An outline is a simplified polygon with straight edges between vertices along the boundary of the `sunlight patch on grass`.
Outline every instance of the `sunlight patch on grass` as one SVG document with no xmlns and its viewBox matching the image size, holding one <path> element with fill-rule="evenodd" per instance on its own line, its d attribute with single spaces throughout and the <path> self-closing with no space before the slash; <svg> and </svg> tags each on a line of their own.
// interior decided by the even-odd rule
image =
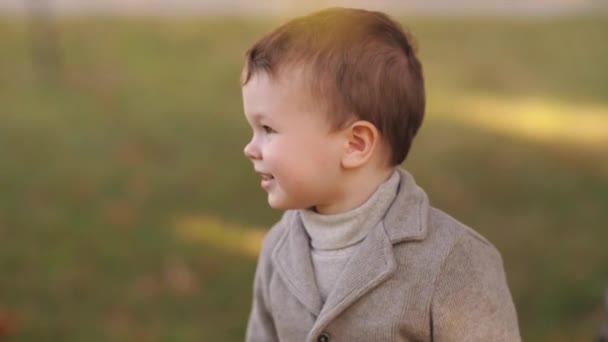
<svg viewBox="0 0 608 342">
<path fill-rule="evenodd" d="M 582 145 L 593 147 L 599 147 L 608 143 L 608 107 L 596 105 L 560 103 L 539 99 L 527 99 L 517 100 L 478 96 L 467 96 L 454 101 L 452 109 L 442 108 L 441 112 L 454 114 L 450 118 L 479 127 L 514 136 L 541 142 L 559 142 Z"/>
<path fill-rule="evenodd" d="M 228 222 L 216 217 L 206 215 L 190 216 L 181 217 L 175 221 L 173 225 L 175 233 L 180 239 L 208 244 L 235 254 L 245 255 L 251 257 L 256 257 L 259 253 L 266 230 L 260 228 L 243 226 Z"/>
</svg>

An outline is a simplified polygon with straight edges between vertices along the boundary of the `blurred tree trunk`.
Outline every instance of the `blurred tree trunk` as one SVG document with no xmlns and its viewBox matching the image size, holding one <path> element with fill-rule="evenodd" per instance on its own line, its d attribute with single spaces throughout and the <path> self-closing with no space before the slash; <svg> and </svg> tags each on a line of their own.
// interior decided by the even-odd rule
<svg viewBox="0 0 608 342">
<path fill-rule="evenodd" d="M 608 342 L 608 289 L 606 289 L 604 294 L 603 313 L 601 325 L 600 329 L 600 333 L 598 339 L 599 342 Z"/>
<path fill-rule="evenodd" d="M 61 50 L 59 44 L 59 40 L 55 24 L 52 17 L 50 0 L 26 0 L 25 2 L 29 19 L 28 24 L 31 48 L 31 56 L 35 73 L 40 80 L 47 81 L 57 80 L 62 78 L 63 70 L 63 62 Z"/>
</svg>

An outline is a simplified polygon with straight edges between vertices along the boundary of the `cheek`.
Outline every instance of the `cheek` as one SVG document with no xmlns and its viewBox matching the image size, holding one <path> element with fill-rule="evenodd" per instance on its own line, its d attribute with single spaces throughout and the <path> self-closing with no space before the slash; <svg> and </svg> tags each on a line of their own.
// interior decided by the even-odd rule
<svg viewBox="0 0 608 342">
<path fill-rule="evenodd" d="M 340 147 L 339 149 L 336 142 L 321 138 L 316 139 L 304 139 L 293 141 L 287 139 L 281 140 L 278 139 L 267 145 L 264 151 L 264 159 L 265 163 L 277 177 L 284 176 L 294 181 L 305 179 L 312 177 L 318 177 L 319 174 L 325 177 L 330 176 L 338 172 L 340 167 Z"/>
<path fill-rule="evenodd" d="M 266 144 L 264 151 L 264 159 L 265 163 L 268 167 L 273 168 L 272 172 L 278 172 L 286 166 L 290 165 L 292 159 L 294 154 L 296 154 L 289 145 L 288 142 L 283 142 L 278 139 L 270 143 Z"/>
<path fill-rule="evenodd" d="M 339 141 L 327 139 L 323 140 L 319 140 L 315 147 L 316 152 L 312 157 L 316 160 L 317 164 L 323 168 L 325 172 L 331 172 L 339 170 L 341 154 L 342 149 Z"/>
<path fill-rule="evenodd" d="M 307 148 L 298 144 L 292 144 L 288 141 L 277 141 L 275 145 L 269 146 L 264 157 L 265 163 L 277 177 L 287 178 L 291 180 L 300 179 L 302 174 L 306 174 L 310 168 L 316 164 L 315 160 L 311 159 L 310 153 L 307 153 Z"/>
</svg>

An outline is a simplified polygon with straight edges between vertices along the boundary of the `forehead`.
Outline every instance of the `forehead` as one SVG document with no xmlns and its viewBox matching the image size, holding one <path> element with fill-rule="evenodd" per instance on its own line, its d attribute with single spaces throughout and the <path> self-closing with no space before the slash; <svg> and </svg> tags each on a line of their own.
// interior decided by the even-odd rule
<svg viewBox="0 0 608 342">
<path fill-rule="evenodd" d="M 293 71 L 284 71 L 275 75 L 271 75 L 265 72 L 259 72 L 252 75 L 248 81 L 242 88 L 243 101 L 245 109 L 245 114 L 253 118 L 263 114 L 269 114 L 278 113 L 285 114 L 297 112 L 320 112 L 320 107 L 311 94 L 308 82 L 304 80 L 302 73 Z"/>
</svg>

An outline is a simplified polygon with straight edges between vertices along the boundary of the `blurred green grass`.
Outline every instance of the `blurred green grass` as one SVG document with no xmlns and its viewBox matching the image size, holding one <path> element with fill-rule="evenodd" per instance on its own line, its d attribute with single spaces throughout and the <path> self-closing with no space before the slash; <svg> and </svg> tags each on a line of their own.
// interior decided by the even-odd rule
<svg viewBox="0 0 608 342">
<path fill-rule="evenodd" d="M 255 260 L 252 250 L 261 233 L 281 214 L 270 210 L 242 149 L 250 134 L 242 113 L 238 79 L 245 49 L 280 21 L 276 19 L 196 18 L 184 19 L 87 17 L 63 19 L 56 24 L 64 67 L 54 76 L 41 80 L 33 66 L 27 20 L 0 18 L 0 291 L 0 332 L 9 341 L 69 340 L 138 341 L 242 340 L 248 313 Z M 538 18 L 402 18 L 417 39 L 426 74 L 429 108 L 426 121 L 406 166 L 428 192 L 433 203 L 487 236 L 502 252 L 518 311 L 523 338 L 531 341 L 590 340 L 599 328 L 601 293 L 608 284 L 608 230 L 608 46 L 604 41 L 608 28 L 606 16 Z M 539 111 L 562 128 L 543 135 L 546 123 L 531 122 L 526 133 L 508 121 L 512 111 L 531 112 L 529 116 L 513 113 L 519 123 Z M 595 139 L 585 140 L 586 128 L 578 124 L 591 114 Z"/>
</svg>

